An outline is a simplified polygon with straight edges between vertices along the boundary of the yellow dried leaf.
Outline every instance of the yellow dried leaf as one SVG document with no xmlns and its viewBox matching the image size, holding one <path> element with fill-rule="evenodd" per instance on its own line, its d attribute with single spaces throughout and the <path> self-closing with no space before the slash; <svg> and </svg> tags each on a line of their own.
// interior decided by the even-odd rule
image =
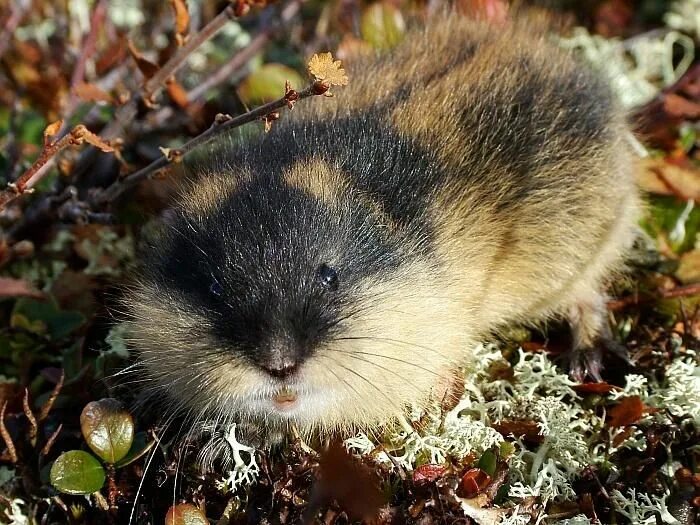
<svg viewBox="0 0 700 525">
<path fill-rule="evenodd" d="M 332 55 L 329 51 L 328 53 L 314 54 L 309 61 L 307 65 L 309 73 L 317 80 L 332 87 L 334 85 L 339 86 L 348 84 L 348 78 L 340 60 L 334 60 Z"/>
<path fill-rule="evenodd" d="M 77 139 L 88 143 L 96 147 L 102 151 L 107 153 L 115 151 L 110 145 L 105 142 L 98 136 L 88 130 L 83 125 L 79 125 L 74 128 L 72 132 L 73 136 Z"/>
<path fill-rule="evenodd" d="M 102 102 L 112 103 L 113 99 L 110 94 L 93 84 L 87 83 L 79 83 L 73 90 L 74 94 L 83 101 Z"/>
<path fill-rule="evenodd" d="M 183 41 L 187 33 L 190 20 L 190 16 L 188 10 L 185 0 L 169 0 L 174 11 L 176 22 L 176 33 Z"/>
<path fill-rule="evenodd" d="M 58 120 L 48 125 L 44 130 L 43 135 L 45 144 L 50 142 L 50 138 L 56 135 L 62 126 L 63 124 L 63 120 Z"/>
</svg>

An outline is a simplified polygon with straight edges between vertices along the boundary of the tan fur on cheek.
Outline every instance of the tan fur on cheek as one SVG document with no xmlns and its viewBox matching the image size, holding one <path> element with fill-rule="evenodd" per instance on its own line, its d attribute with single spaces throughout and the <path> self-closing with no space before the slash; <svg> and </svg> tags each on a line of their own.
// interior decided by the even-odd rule
<svg viewBox="0 0 700 525">
<path fill-rule="evenodd" d="M 377 424 L 398 417 L 411 405 L 425 406 L 435 386 L 448 380 L 467 359 L 471 342 L 464 312 L 455 298 L 435 295 L 434 271 L 423 265 L 416 265 L 412 268 L 399 270 L 404 275 L 378 283 L 368 283 L 357 313 L 348 319 L 341 335 L 318 351 L 318 355 L 311 358 L 311 377 L 318 377 L 318 385 L 336 393 L 339 399 L 337 410 L 323 415 L 327 423 L 334 422 L 336 426 L 368 425 Z"/>
</svg>

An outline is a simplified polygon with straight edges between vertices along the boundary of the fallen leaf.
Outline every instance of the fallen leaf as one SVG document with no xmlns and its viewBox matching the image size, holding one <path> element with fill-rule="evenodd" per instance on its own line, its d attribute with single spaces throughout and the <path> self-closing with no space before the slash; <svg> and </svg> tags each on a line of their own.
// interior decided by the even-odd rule
<svg viewBox="0 0 700 525">
<path fill-rule="evenodd" d="M 0 277 L 0 297 L 28 297 L 40 299 L 45 296 L 43 293 L 35 289 L 31 283 L 25 280 L 4 277 Z"/>
<path fill-rule="evenodd" d="M 385 500 L 372 471 L 352 458 L 340 444 L 332 444 L 321 456 L 319 461 L 320 479 L 314 488 L 318 500 L 336 500 L 350 516 L 359 519 L 371 520 L 375 517 Z"/>
<path fill-rule="evenodd" d="M 471 468 L 462 477 L 460 481 L 460 485 L 458 489 L 458 495 L 471 499 L 475 497 L 484 490 L 491 481 L 491 476 L 480 468 Z"/>
<path fill-rule="evenodd" d="M 622 398 L 620 402 L 608 410 L 608 419 L 607 424 L 611 427 L 622 427 L 631 425 L 639 421 L 644 413 L 646 408 L 639 396 L 632 396 L 630 397 Z"/>
<path fill-rule="evenodd" d="M 584 394 L 596 394 L 603 395 L 608 394 L 614 390 L 619 390 L 619 387 L 614 386 L 604 382 L 598 383 L 585 383 L 573 386 L 573 388 L 576 392 Z"/>
<path fill-rule="evenodd" d="M 663 103 L 664 108 L 668 115 L 672 117 L 681 118 L 685 120 L 692 120 L 700 118 L 700 103 L 695 102 L 673 93 L 669 93 L 664 96 Z"/>
<path fill-rule="evenodd" d="M 528 442 L 539 443 L 543 441 L 543 437 L 540 433 L 540 429 L 536 422 L 532 421 L 525 421 L 505 420 L 493 425 L 493 428 L 505 437 L 512 435 L 516 437 L 524 437 Z"/>
<path fill-rule="evenodd" d="M 413 472 L 412 475 L 414 483 L 419 484 L 433 482 L 443 476 L 446 470 L 445 466 L 433 464 L 426 464 L 418 466 Z"/>
<path fill-rule="evenodd" d="M 700 169 L 689 167 L 683 167 L 667 162 L 662 159 L 653 159 L 649 158 L 639 162 L 640 169 L 636 170 L 638 184 L 645 191 L 661 195 L 671 195 L 685 200 L 692 199 L 696 201 L 700 200 Z"/>
</svg>

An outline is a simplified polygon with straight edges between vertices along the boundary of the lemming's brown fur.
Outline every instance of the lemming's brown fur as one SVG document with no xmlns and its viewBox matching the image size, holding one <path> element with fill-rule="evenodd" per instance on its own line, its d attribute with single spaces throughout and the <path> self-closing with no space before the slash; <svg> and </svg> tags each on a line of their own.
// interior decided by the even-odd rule
<svg viewBox="0 0 700 525">
<path fill-rule="evenodd" d="M 278 428 L 292 421 L 304 430 L 374 426 L 395 417 L 409 405 L 426 403 L 436 385 L 469 361 L 469 347 L 510 323 L 530 323 L 561 315 L 572 322 L 577 349 L 593 346 L 604 325 L 604 281 L 621 269 L 623 257 L 632 242 L 639 204 L 631 172 L 634 166 L 625 139 L 627 126 L 607 83 L 559 49 L 527 19 L 493 27 L 456 16 L 443 16 L 408 35 L 396 50 L 350 67 L 350 86 L 337 90 L 336 98 L 300 105 L 260 141 L 237 148 L 185 192 L 172 220 L 145 255 L 143 273 L 128 300 L 131 337 L 155 392 L 162 392 L 182 409 L 220 422 L 243 418 Z M 335 267 L 340 279 L 337 290 L 321 290 L 316 268 Z M 272 400 L 283 387 L 299 396 L 293 411 L 278 410 Z M 223 292 L 223 298 L 207 299 L 211 278 Z M 284 376 L 267 373 L 286 365 Z"/>
</svg>

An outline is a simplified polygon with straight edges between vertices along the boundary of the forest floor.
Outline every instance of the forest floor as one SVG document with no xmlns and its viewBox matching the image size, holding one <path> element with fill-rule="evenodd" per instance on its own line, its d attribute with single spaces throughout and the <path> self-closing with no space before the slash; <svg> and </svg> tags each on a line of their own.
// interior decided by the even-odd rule
<svg viewBox="0 0 700 525">
<path fill-rule="evenodd" d="M 628 349 L 631 363 L 608 358 L 601 382 L 576 384 L 555 364 L 568 339 L 565 327 L 550 327 L 547 333 L 515 329 L 511 337 L 476 347 L 477 364 L 465 371 L 464 393 L 458 403 L 411 414 L 406 423 L 377 436 L 358 435 L 316 451 L 297 440 L 267 452 L 240 444 L 234 427 L 219 437 L 233 460 L 204 474 L 195 464 L 201 437 L 168 434 L 160 422 L 138 417 L 128 409 L 132 400 L 113 374 L 130 363 L 121 325 L 114 323 L 116 297 L 134 262 L 139 236 L 167 206 L 173 194 L 168 180 L 182 178 L 188 153 L 212 135 L 247 122 L 246 133 L 261 133 L 278 118 L 289 118 L 287 103 L 328 88 L 318 70 L 305 71 L 310 55 L 327 51 L 347 63 L 363 53 L 389 49 L 402 39 L 407 24 L 426 16 L 440 2 L 399 0 L 375 2 L 348 0 L 188 2 L 18 0 L 0 3 L 0 345 L 0 522 L 16 525 L 59 523 L 341 523 L 614 524 L 697 524 L 700 495 L 700 207 L 700 1 L 612 0 L 593 2 L 550 2 L 567 23 L 562 43 L 614 77 L 617 90 L 637 126 L 641 160 L 637 175 L 648 204 L 628 279 L 612 285 L 608 316 L 616 338 Z M 508 12 L 502 0 L 457 0 L 460 15 L 497 20 Z"/>
</svg>

